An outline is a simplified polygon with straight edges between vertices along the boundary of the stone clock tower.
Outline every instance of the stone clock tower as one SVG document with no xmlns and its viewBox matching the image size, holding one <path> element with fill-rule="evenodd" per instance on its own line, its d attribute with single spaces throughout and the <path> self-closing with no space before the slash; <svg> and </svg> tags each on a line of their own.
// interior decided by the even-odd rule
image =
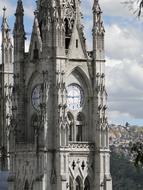
<svg viewBox="0 0 143 190">
<path fill-rule="evenodd" d="M 107 95 L 105 87 L 105 76 L 104 39 L 104 29 L 101 15 L 101 11 L 98 0 L 94 0 L 93 11 L 93 51 L 87 52 L 83 30 L 81 23 L 80 0 L 38 0 L 35 15 L 30 45 L 29 52 L 25 54 L 25 33 L 23 21 L 24 11 L 22 1 L 18 0 L 15 17 L 16 17 L 13 34 L 14 38 L 14 81 L 12 106 L 12 111 L 10 141 L 10 174 L 8 179 L 9 185 L 9 190 L 112 190 L 112 180 L 110 174 L 110 153 L 108 141 L 108 126 L 106 114 L 106 101 Z"/>
</svg>

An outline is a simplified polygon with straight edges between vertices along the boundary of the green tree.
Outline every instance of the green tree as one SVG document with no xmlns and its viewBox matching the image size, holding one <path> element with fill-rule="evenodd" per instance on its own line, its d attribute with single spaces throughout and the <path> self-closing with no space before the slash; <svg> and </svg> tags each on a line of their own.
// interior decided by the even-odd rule
<svg viewBox="0 0 143 190">
<path fill-rule="evenodd" d="M 111 173 L 113 180 L 113 190 L 142 190 L 143 188 L 143 169 L 141 168 L 136 168 L 133 163 L 128 160 L 124 155 L 125 154 L 118 153 L 111 148 Z"/>
</svg>

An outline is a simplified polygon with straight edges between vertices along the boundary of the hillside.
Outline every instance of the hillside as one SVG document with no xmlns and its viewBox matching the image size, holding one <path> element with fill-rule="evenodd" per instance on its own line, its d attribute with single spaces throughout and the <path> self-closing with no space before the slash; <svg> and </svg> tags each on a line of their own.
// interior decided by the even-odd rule
<svg viewBox="0 0 143 190">
<path fill-rule="evenodd" d="M 117 153 L 112 151 L 111 156 L 111 173 L 113 181 L 113 190 L 143 190 L 143 169 L 139 169 L 135 168 L 133 164 L 122 154 L 117 154 Z"/>
</svg>

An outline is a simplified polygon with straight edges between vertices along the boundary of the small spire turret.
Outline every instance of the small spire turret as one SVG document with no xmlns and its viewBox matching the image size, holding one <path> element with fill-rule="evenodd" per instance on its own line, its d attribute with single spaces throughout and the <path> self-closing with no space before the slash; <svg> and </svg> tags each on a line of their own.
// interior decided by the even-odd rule
<svg viewBox="0 0 143 190">
<path fill-rule="evenodd" d="M 2 45 L 6 44 L 9 40 L 9 28 L 6 15 L 6 9 L 4 6 L 3 11 L 2 25 L 1 27 L 2 31 Z"/>
<path fill-rule="evenodd" d="M 6 15 L 6 9 L 4 6 L 3 11 L 3 15 L 1 28 L 2 32 L 2 63 L 6 62 L 5 61 L 5 57 L 4 59 L 5 55 L 5 50 L 13 47 L 12 46 L 12 45 L 10 37 L 10 31 Z"/>
<path fill-rule="evenodd" d="M 2 29 L 5 29 L 5 27 L 8 27 L 6 15 L 6 7 L 4 7 L 3 10 L 3 14 L 2 23 L 2 27 L 1 25 Z"/>
<path fill-rule="evenodd" d="M 20 138 L 23 142 L 24 141 L 25 135 L 25 127 L 21 128 L 21 126 L 25 126 L 24 120 L 22 119 L 25 113 L 24 106 L 25 89 L 24 88 L 24 67 L 25 49 L 25 39 L 24 20 L 24 12 L 22 0 L 18 0 L 17 2 L 17 6 L 15 16 L 16 17 L 15 22 L 13 34 L 14 36 L 14 76 L 15 74 L 14 83 L 14 87 L 18 89 L 15 93 L 15 97 L 20 97 L 17 101 L 18 106 L 17 107 L 17 114 L 18 112 L 17 118 L 19 122 L 17 126 L 17 131 L 21 131 L 21 135 L 17 136 L 17 133 L 16 136 L 16 141 L 19 141 Z"/>
<path fill-rule="evenodd" d="M 18 0 L 17 2 L 17 6 L 15 16 L 16 18 L 14 28 L 13 34 L 14 36 L 14 58 L 15 56 L 14 60 L 19 59 L 18 57 L 24 57 L 25 47 L 25 34 L 23 16 L 24 18 L 24 12 L 22 0 Z"/>
<path fill-rule="evenodd" d="M 16 31 L 21 33 L 21 31 L 24 35 L 25 34 L 24 29 L 24 24 L 23 20 L 24 14 L 23 4 L 21 0 L 18 0 L 17 3 L 16 14 L 15 12 L 16 19 L 14 28 L 14 32 L 16 32 Z"/>
<path fill-rule="evenodd" d="M 99 2 L 98 0 L 94 0 L 93 9 L 93 31 L 97 32 L 95 33 L 99 33 L 102 34 L 100 33 L 104 34 L 105 30 L 104 29 L 102 18 L 102 12 L 100 7 Z"/>
<path fill-rule="evenodd" d="M 99 0 L 94 0 L 93 9 L 93 52 L 94 60 L 99 59 L 103 59 L 104 61 L 104 35 L 105 31 L 102 18 L 102 12 L 99 4 Z"/>
</svg>

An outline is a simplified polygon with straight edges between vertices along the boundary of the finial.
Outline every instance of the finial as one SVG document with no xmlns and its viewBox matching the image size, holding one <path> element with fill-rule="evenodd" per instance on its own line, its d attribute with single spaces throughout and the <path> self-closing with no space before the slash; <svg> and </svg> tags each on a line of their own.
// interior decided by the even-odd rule
<svg viewBox="0 0 143 190">
<path fill-rule="evenodd" d="M 2 28 L 4 28 L 5 27 L 7 23 L 6 12 L 6 7 L 4 5 L 3 12 L 2 24 Z"/>
<path fill-rule="evenodd" d="M 17 14 L 21 14 L 22 13 L 23 15 L 24 10 L 23 9 L 23 5 L 22 0 L 18 0 L 17 3 L 16 15 Z"/>
<path fill-rule="evenodd" d="M 93 8 L 93 12 L 99 13 L 103 13 L 101 11 L 101 9 L 99 5 L 99 0 L 94 0 Z"/>
<path fill-rule="evenodd" d="M 3 20 L 5 18 L 6 8 L 4 5 L 3 10 Z"/>
<path fill-rule="evenodd" d="M 4 13 L 6 11 L 6 7 L 4 5 L 3 10 Z"/>
</svg>

